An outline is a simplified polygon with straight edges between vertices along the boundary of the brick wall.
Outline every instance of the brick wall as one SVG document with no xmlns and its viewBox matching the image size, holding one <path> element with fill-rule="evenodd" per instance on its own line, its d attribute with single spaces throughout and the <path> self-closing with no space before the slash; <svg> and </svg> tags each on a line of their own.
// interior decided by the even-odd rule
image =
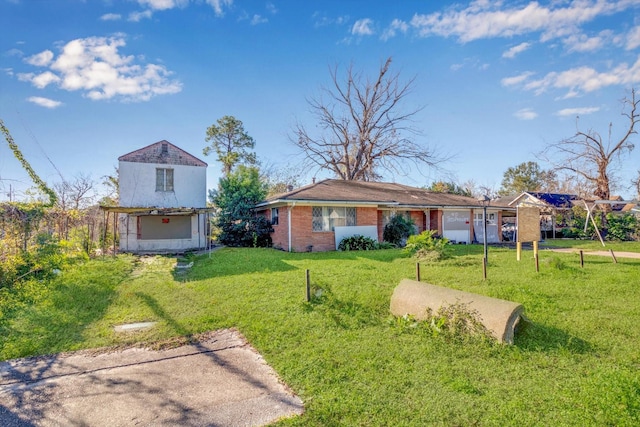
<svg viewBox="0 0 640 427">
<path fill-rule="evenodd" d="M 310 250 L 309 246 L 312 246 L 311 251 L 322 251 L 335 250 L 334 232 L 312 232 L 312 206 L 297 206 L 292 209 L 291 230 L 292 228 L 292 250 L 302 252 Z"/>
<path fill-rule="evenodd" d="M 291 210 L 292 216 L 291 224 L 292 232 L 292 250 L 299 252 L 308 251 L 310 246 L 312 246 L 312 251 L 328 251 L 335 250 L 335 236 L 334 232 L 314 232 L 312 229 L 312 206 L 296 206 Z M 356 208 L 356 215 L 357 225 L 376 225 L 378 216 L 377 208 L 372 207 L 370 208 Z M 280 207 L 280 224 L 283 225 L 283 217 L 287 213 Z M 284 242 L 280 244 L 283 249 L 288 250 L 288 242 Z M 275 232 L 273 238 L 275 246 L 276 241 Z M 286 229 L 282 236 L 286 237 Z M 280 236 L 277 241 L 280 241 Z"/>
<path fill-rule="evenodd" d="M 425 215 L 423 211 L 410 211 L 410 216 L 416 227 L 417 234 L 422 233 L 420 232 L 424 231 L 425 225 Z"/>
<path fill-rule="evenodd" d="M 279 216 L 278 225 L 273 225 L 274 232 L 271 234 L 273 247 L 287 251 L 289 250 L 288 233 L 288 210 L 289 208 L 285 206 L 278 207 L 279 212 Z M 268 208 L 266 216 L 271 220 L 271 209 Z"/>
</svg>

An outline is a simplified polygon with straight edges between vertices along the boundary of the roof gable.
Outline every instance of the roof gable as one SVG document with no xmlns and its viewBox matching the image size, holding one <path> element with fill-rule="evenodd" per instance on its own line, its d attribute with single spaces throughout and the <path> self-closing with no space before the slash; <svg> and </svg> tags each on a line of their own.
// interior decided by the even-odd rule
<svg viewBox="0 0 640 427">
<path fill-rule="evenodd" d="M 551 206 L 551 207 L 566 208 L 572 206 L 572 201 L 578 200 L 578 196 L 571 194 L 552 193 L 534 192 L 524 192 L 514 199 L 509 205 L 530 204 L 535 204 Z"/>
<path fill-rule="evenodd" d="M 309 185 L 305 186 L 290 192 L 274 196 L 266 200 L 262 205 L 277 202 L 288 202 L 303 201 L 307 202 L 330 203 L 342 202 L 347 203 L 380 204 L 384 205 L 428 207 L 429 206 L 478 206 L 478 202 L 470 197 L 446 193 L 439 193 L 395 183 L 351 181 L 328 179 Z"/>
<path fill-rule="evenodd" d="M 118 161 L 141 163 L 148 163 L 161 164 L 194 166 L 207 167 L 207 163 L 197 158 L 189 153 L 165 140 L 162 140 L 119 157 Z"/>
</svg>

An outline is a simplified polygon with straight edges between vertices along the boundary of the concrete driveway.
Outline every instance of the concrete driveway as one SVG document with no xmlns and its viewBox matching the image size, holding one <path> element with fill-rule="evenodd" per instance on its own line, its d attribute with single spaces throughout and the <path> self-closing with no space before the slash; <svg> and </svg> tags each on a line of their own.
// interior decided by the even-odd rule
<svg viewBox="0 0 640 427">
<path fill-rule="evenodd" d="M 43 357 L 13 360 L 0 363 L 0 425 L 5 427 L 18 426 L 257 426 L 266 425 L 282 418 L 303 414 L 303 403 L 282 384 L 275 373 L 236 330 L 223 330 L 205 334 L 195 343 L 163 350 L 132 348 L 115 351 L 100 350 L 79 352 Z"/>
</svg>

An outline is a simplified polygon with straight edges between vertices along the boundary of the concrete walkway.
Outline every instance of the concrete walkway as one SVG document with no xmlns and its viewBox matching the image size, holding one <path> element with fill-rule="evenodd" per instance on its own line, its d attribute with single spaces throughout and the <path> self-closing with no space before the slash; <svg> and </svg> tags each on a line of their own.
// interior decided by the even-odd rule
<svg viewBox="0 0 640 427">
<path fill-rule="evenodd" d="M 262 426 L 282 418 L 303 414 L 303 402 L 290 392 L 279 380 L 275 373 L 236 330 L 223 330 L 205 334 L 195 343 L 158 351 L 138 348 L 130 348 L 118 351 L 86 351 L 43 357 L 13 360 L 0 363 L 0 426 Z"/>
</svg>

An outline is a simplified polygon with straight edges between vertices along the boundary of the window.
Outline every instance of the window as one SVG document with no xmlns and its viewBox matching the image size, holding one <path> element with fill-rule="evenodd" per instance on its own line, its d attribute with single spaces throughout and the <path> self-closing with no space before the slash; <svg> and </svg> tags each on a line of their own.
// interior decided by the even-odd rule
<svg viewBox="0 0 640 427">
<path fill-rule="evenodd" d="M 334 227 L 339 226 L 356 226 L 356 208 L 338 207 L 316 206 L 312 208 L 312 230 L 315 232 L 330 231 L 334 231 Z"/>
<path fill-rule="evenodd" d="M 476 213 L 478 212 L 474 213 L 474 227 L 481 226 L 482 226 L 483 219 L 484 213 L 482 212 Z M 497 213 L 487 213 L 487 225 L 497 225 L 496 214 Z"/>
<path fill-rule="evenodd" d="M 271 211 L 271 224 L 274 225 L 278 225 L 279 221 L 279 208 L 272 208 Z"/>
<path fill-rule="evenodd" d="M 156 191 L 161 192 L 174 192 L 173 169 L 169 169 L 157 168 L 156 171 Z"/>
<path fill-rule="evenodd" d="M 410 220 L 411 219 L 410 212 L 408 211 L 404 211 L 384 210 L 386 211 L 382 211 L 382 224 L 383 228 L 387 225 L 392 218 L 396 216 L 402 216 L 406 219 Z"/>
</svg>

